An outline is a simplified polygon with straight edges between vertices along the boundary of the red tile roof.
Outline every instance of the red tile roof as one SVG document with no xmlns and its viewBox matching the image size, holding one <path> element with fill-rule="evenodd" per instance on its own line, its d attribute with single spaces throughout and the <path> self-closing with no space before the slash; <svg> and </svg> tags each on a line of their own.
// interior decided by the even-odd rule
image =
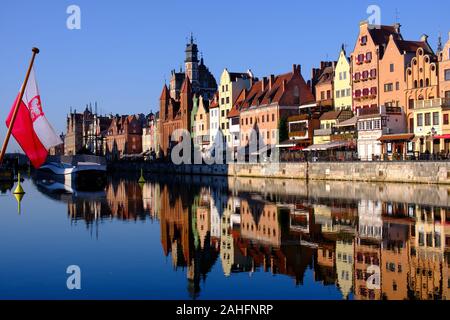
<svg viewBox="0 0 450 320">
<path fill-rule="evenodd" d="M 396 44 L 400 51 L 401 52 L 416 53 L 417 49 L 422 48 L 426 54 L 433 54 L 432 50 L 431 49 L 426 42 L 422 41 L 414 41 L 398 40 L 394 40 Z"/>
<path fill-rule="evenodd" d="M 296 65 L 296 71 L 276 76 L 272 76 L 267 79 L 265 78 L 253 84 L 251 88 L 247 91 L 244 99 L 241 102 L 234 104 L 239 106 L 241 110 L 262 105 L 267 105 L 273 103 L 279 103 L 285 96 L 287 92 L 291 93 L 296 86 L 298 89 L 299 101 L 299 105 L 306 102 L 314 101 L 314 98 L 309 88 L 300 73 L 300 69 Z M 295 80 L 296 82 L 292 86 L 291 82 Z"/>
<path fill-rule="evenodd" d="M 401 40 L 402 38 L 401 34 L 397 32 L 397 28 L 395 26 L 377 25 L 378 26 L 373 26 L 369 28 L 369 32 L 372 38 L 376 45 L 385 45 L 388 43 L 390 35 L 393 35 L 395 40 L 396 39 Z"/>
</svg>

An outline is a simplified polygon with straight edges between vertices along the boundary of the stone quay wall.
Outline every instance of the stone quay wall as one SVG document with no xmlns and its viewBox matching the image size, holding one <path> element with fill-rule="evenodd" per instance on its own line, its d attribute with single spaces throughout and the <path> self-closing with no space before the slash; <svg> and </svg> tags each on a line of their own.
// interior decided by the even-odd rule
<svg viewBox="0 0 450 320">
<path fill-rule="evenodd" d="M 177 165 L 161 163 L 119 163 L 109 166 L 113 170 L 123 172 L 143 170 L 147 173 L 190 175 L 212 175 L 234 177 L 267 178 L 276 179 L 289 179 L 333 181 L 391 182 L 404 183 L 437 184 L 445 184 L 450 185 L 450 162 L 434 162 L 429 161 L 425 162 L 328 162 L 302 163 L 258 164 L 245 163 L 247 164 L 234 163 L 225 165 Z"/>
</svg>

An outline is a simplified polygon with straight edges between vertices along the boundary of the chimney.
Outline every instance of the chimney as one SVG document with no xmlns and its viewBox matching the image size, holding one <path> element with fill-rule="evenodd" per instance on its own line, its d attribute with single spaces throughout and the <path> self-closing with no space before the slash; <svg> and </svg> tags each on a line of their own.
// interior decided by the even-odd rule
<svg viewBox="0 0 450 320">
<path fill-rule="evenodd" d="M 400 34 L 401 24 L 397 23 L 395 25 L 394 23 L 394 28 L 396 33 L 399 34 Z"/>
<path fill-rule="evenodd" d="M 275 76 L 272 74 L 271 73 L 269 80 L 269 90 L 272 90 L 272 88 L 274 84 L 275 80 Z"/>
<path fill-rule="evenodd" d="M 420 41 L 425 42 L 429 41 L 428 40 L 428 35 L 424 34 L 423 34 L 420 39 Z"/>
<path fill-rule="evenodd" d="M 360 30 L 366 28 L 368 28 L 369 24 L 368 20 L 364 20 L 360 22 Z"/>
<path fill-rule="evenodd" d="M 286 79 L 283 79 L 282 84 L 282 91 L 285 92 L 286 90 L 286 83 L 287 85 Z"/>
<path fill-rule="evenodd" d="M 299 65 L 301 64 L 297 65 L 297 74 L 300 75 L 301 75 L 301 65 Z"/>
<path fill-rule="evenodd" d="M 266 83 L 267 79 L 268 78 L 264 77 L 262 79 L 262 92 L 264 92 L 266 88 Z"/>
<path fill-rule="evenodd" d="M 296 73 L 297 71 L 297 65 L 295 64 L 293 64 L 293 73 Z"/>
</svg>

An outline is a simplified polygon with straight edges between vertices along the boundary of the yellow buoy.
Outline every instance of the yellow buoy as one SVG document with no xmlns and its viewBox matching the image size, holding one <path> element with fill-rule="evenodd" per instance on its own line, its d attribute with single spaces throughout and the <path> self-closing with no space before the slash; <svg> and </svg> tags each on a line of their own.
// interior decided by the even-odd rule
<svg viewBox="0 0 450 320">
<path fill-rule="evenodd" d="M 24 193 L 20 194 L 14 194 L 15 199 L 16 198 L 18 205 L 18 213 L 21 214 L 21 202 L 24 197 Z"/>
<path fill-rule="evenodd" d="M 144 177 L 143 170 L 142 168 L 141 171 L 141 175 L 138 182 L 140 184 L 144 184 L 146 181 Z"/>
<path fill-rule="evenodd" d="M 25 192 L 21 185 L 21 177 L 19 172 L 18 174 L 18 184 L 14 192 L 14 195 L 24 195 L 25 193 Z"/>
</svg>

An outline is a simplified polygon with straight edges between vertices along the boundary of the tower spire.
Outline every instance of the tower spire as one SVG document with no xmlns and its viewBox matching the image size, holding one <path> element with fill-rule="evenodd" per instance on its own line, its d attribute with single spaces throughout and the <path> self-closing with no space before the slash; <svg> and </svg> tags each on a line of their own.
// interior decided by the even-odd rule
<svg viewBox="0 0 450 320">
<path fill-rule="evenodd" d="M 439 32 L 438 39 L 437 52 L 441 52 L 443 49 L 442 39 L 442 35 L 441 32 Z"/>
</svg>

